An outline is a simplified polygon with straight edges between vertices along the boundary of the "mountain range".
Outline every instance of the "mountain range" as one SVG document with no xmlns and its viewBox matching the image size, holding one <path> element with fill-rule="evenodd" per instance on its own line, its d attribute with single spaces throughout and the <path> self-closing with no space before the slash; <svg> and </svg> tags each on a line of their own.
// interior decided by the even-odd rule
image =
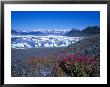
<svg viewBox="0 0 110 87">
<path fill-rule="evenodd" d="M 12 29 L 11 32 L 12 35 L 59 35 L 73 37 L 78 37 L 85 36 L 89 36 L 97 34 L 101 33 L 100 32 L 100 27 L 98 26 L 89 26 L 84 29 L 83 30 L 75 29 L 74 28 L 70 30 L 37 30 L 33 31 L 35 30 L 29 31 L 19 31 Z"/>
<path fill-rule="evenodd" d="M 24 31 L 19 31 L 12 29 L 11 32 L 12 35 L 63 35 L 69 31 L 70 30 L 38 30 Z"/>
<path fill-rule="evenodd" d="M 84 29 L 82 30 L 81 31 L 77 29 L 73 29 L 70 31 L 64 34 L 67 36 L 73 36 L 71 37 L 75 36 L 79 36 L 77 37 L 82 36 L 88 36 L 95 35 L 100 33 L 100 27 L 98 26 L 89 26 Z"/>
</svg>

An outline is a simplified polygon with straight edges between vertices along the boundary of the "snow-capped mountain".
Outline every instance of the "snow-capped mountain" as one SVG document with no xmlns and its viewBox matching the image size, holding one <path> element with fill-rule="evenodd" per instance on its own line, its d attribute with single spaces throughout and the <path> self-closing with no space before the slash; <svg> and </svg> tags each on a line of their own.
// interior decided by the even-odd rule
<svg viewBox="0 0 110 87">
<path fill-rule="evenodd" d="M 63 35 L 69 31 L 70 30 L 60 30 L 56 29 L 52 30 L 29 30 L 25 31 L 27 30 L 21 31 L 13 30 L 13 28 L 11 32 L 13 36 L 14 35 Z"/>
<path fill-rule="evenodd" d="M 27 48 L 35 48 L 50 47 L 65 47 L 73 43 L 75 43 L 75 42 L 80 40 L 84 38 L 82 37 L 73 37 L 63 36 L 70 30 L 61 30 L 56 29 L 52 30 L 39 30 L 23 31 L 19 31 L 13 30 L 11 31 L 12 35 L 11 40 L 11 47 L 13 48 L 17 48 L 19 49 L 24 48 L 22 49 Z"/>
</svg>

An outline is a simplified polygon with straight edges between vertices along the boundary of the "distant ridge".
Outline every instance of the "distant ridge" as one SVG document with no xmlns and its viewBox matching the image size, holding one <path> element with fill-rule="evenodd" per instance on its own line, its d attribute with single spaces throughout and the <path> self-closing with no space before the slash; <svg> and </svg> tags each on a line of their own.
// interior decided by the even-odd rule
<svg viewBox="0 0 110 87">
<path fill-rule="evenodd" d="M 80 31 L 81 30 L 77 29 L 74 28 L 69 31 L 65 30 L 67 31 L 63 30 L 46 30 L 42 31 L 38 30 L 34 31 L 33 30 L 29 31 L 18 31 L 14 29 L 11 30 L 11 34 L 14 35 L 60 35 L 72 37 L 81 37 L 95 35 L 100 33 L 100 27 L 98 26 L 89 26 L 84 29 Z"/>
<path fill-rule="evenodd" d="M 38 30 L 24 31 L 19 31 L 12 29 L 11 32 L 12 35 L 66 35 L 64 34 L 68 32 L 68 30 L 57 30 L 59 29 L 55 30 L 54 29 L 52 30 Z"/>
<path fill-rule="evenodd" d="M 95 35 L 100 33 L 100 27 L 98 26 L 89 26 L 87 27 L 81 31 L 77 29 L 73 29 L 66 33 L 65 35 L 68 36 L 72 36 L 70 37 L 76 36 L 80 36 L 78 37 L 83 36 L 88 36 Z"/>
<path fill-rule="evenodd" d="M 68 36 L 80 36 L 81 35 L 81 31 L 77 29 L 74 29 L 73 27 L 73 29 L 66 33 L 65 35 Z"/>
<path fill-rule="evenodd" d="M 20 31 L 19 32 L 13 29 L 11 30 L 11 34 L 16 35 L 38 35 L 43 34 L 43 33 L 39 31 L 34 31 L 36 32 L 32 31 L 28 32 Z"/>
<path fill-rule="evenodd" d="M 95 35 L 100 33 L 100 27 L 98 26 L 88 26 L 88 27 L 81 31 L 81 33 L 84 35 L 88 35 L 86 36 L 91 35 Z"/>
</svg>

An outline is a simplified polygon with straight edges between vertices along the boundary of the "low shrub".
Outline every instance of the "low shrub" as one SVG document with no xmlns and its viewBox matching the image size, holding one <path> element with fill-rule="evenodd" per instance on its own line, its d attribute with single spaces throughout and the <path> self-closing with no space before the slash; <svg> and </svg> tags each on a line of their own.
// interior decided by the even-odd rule
<svg viewBox="0 0 110 87">
<path fill-rule="evenodd" d="M 68 76 L 81 77 L 82 76 L 83 77 L 87 76 L 85 77 L 90 76 L 95 76 L 99 75 L 99 68 L 98 70 L 99 67 L 98 66 L 99 62 L 100 61 L 95 58 L 91 56 L 89 56 L 82 54 L 71 54 L 67 56 L 65 56 L 67 57 L 63 59 L 59 64 L 59 65 Z"/>
<path fill-rule="evenodd" d="M 29 66 L 33 71 L 31 72 L 37 71 L 34 73 L 32 74 L 36 74 L 36 72 L 42 73 L 43 73 L 47 76 L 46 77 L 50 76 L 48 77 L 56 77 L 60 76 L 64 76 L 67 74 L 63 74 L 66 72 L 63 72 L 62 68 L 61 70 L 61 66 L 60 68 L 58 64 L 59 58 L 55 57 L 57 56 L 50 55 L 49 56 L 41 57 L 34 56 L 36 57 L 30 57 L 26 62 L 28 67 Z M 42 74 L 37 75 L 35 76 L 41 76 L 41 77 L 45 75 Z"/>
</svg>

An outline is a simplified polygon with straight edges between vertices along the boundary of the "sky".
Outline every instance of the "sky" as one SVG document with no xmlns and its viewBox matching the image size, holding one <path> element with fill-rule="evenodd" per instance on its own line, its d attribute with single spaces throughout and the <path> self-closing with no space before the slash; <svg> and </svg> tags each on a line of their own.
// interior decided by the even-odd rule
<svg viewBox="0 0 110 87">
<path fill-rule="evenodd" d="M 62 29 L 67 30 L 71 30 L 73 28 L 81 30 L 87 27 L 88 26 L 100 26 L 100 12 L 98 11 L 12 11 L 11 14 L 11 29 L 18 30 L 44 30 L 42 29 L 46 30 L 57 29 L 64 30 Z"/>
</svg>

